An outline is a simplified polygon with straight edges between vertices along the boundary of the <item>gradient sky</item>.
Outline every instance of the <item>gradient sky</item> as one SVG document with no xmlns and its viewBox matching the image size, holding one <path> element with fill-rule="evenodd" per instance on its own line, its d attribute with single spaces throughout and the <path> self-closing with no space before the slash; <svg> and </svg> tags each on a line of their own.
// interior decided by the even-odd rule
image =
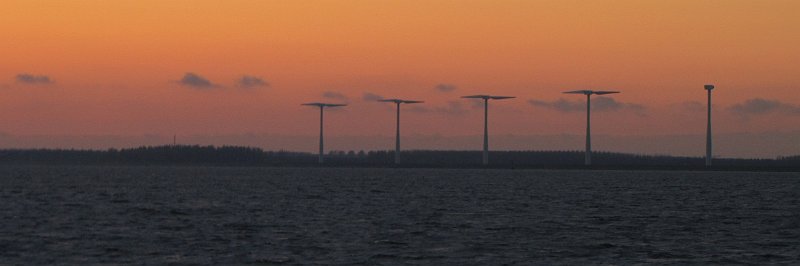
<svg viewBox="0 0 800 266">
<path fill-rule="evenodd" d="M 204 1 L 124 1 L 61 1 L 3 0 L 0 7 L 0 132 L 12 135 L 186 135 L 255 134 L 314 135 L 317 129 L 317 111 L 298 104 L 309 101 L 347 102 L 352 105 L 327 116 L 328 133 L 333 136 L 392 135 L 394 124 L 391 106 L 367 100 L 379 96 L 426 100 L 425 104 L 404 112 L 404 134 L 459 136 L 481 134 L 481 110 L 458 96 L 485 93 L 515 96 L 519 99 L 491 103 L 491 133 L 523 135 L 581 134 L 584 126 L 583 98 L 559 93 L 565 90 L 608 89 L 624 91 L 610 99 L 599 99 L 593 126 L 597 134 L 642 136 L 704 134 L 704 83 L 715 83 L 715 126 L 718 133 L 800 132 L 800 6 L 800 1 L 678 0 L 650 1 L 487 1 Z"/>
</svg>

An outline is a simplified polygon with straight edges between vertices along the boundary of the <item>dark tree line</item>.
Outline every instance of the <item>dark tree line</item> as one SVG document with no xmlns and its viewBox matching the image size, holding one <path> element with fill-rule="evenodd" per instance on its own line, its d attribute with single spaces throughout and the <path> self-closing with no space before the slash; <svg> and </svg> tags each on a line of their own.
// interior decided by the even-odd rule
<svg viewBox="0 0 800 266">
<path fill-rule="evenodd" d="M 56 164 L 72 165 L 79 164 L 114 165 L 210 165 L 235 166 L 317 166 L 317 154 L 282 151 L 265 151 L 259 148 L 230 146 L 157 146 L 124 149 L 90 150 L 56 149 L 0 150 L 0 164 L 10 165 L 17 164 Z M 573 168 L 582 167 L 584 154 L 580 151 L 495 151 L 490 153 L 491 166 L 501 168 Z M 656 168 L 703 169 L 704 158 L 696 157 L 657 156 L 602 152 L 596 152 L 593 156 L 594 166 L 600 168 Z M 450 151 L 412 150 L 401 152 L 402 166 L 419 167 L 479 167 L 481 162 L 481 151 Z M 326 165 L 333 166 L 384 167 L 393 165 L 395 154 L 391 151 L 331 151 L 326 156 Z M 800 169 L 800 155 L 773 159 L 714 159 L 715 167 L 730 169 L 778 170 L 787 170 Z"/>
<path fill-rule="evenodd" d="M 278 162 L 283 161 L 294 162 L 296 158 L 303 158 L 306 154 L 286 152 L 265 152 L 259 148 L 225 146 L 221 147 L 207 146 L 157 146 L 126 149 L 93 150 L 53 149 L 19 150 L 0 150 L 0 162 L 8 164 L 40 163 L 47 164 L 143 164 L 147 165 L 154 164 L 199 164 L 222 165 L 258 165 L 269 161 Z"/>
</svg>

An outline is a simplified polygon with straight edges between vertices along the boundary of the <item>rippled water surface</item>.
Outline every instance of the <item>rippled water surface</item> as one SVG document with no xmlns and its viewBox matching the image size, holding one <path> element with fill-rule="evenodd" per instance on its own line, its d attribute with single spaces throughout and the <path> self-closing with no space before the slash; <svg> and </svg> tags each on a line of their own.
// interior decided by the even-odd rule
<svg viewBox="0 0 800 266">
<path fill-rule="evenodd" d="M 667 172 L 498 170 L 355 169 L 91 167 L 1 167 L 0 172 L 0 261 L 11 264 L 161 263 L 260 264 L 429 264 L 440 265 L 556 264 L 717 263 L 800 264 L 800 174 L 784 173 Z"/>
</svg>

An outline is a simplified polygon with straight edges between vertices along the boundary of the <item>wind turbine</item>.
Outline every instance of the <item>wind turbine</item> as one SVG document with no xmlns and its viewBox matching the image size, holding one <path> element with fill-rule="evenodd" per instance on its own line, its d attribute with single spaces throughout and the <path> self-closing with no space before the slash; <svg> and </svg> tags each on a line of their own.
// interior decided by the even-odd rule
<svg viewBox="0 0 800 266">
<path fill-rule="evenodd" d="M 472 95 L 468 96 L 462 96 L 462 98 L 467 98 L 484 99 L 484 133 L 483 150 L 483 154 L 482 165 L 488 165 L 488 102 L 491 98 L 491 100 L 499 100 L 516 98 L 512 96 L 503 96 L 481 95 Z"/>
<path fill-rule="evenodd" d="M 400 163 L 400 104 L 410 104 L 423 103 L 423 101 L 406 100 L 398 99 L 382 99 L 378 102 L 391 102 L 396 104 L 396 134 L 395 157 L 395 163 L 396 165 Z"/>
<path fill-rule="evenodd" d="M 704 85 L 704 89 L 707 90 L 708 95 L 707 118 L 707 132 L 705 165 L 709 168 L 712 164 L 712 123 L 711 116 L 712 90 L 715 88 L 714 85 Z"/>
<path fill-rule="evenodd" d="M 600 95 L 620 93 L 619 91 L 604 91 L 582 90 L 575 91 L 568 91 L 563 93 L 570 94 L 582 94 L 586 95 L 587 99 L 587 113 L 586 142 L 585 161 L 585 165 L 587 166 L 591 165 L 591 119 L 591 95 L 595 94 L 596 95 Z"/>
<path fill-rule="evenodd" d="M 320 113 L 320 125 L 319 148 L 319 162 L 321 165 L 324 161 L 324 151 L 323 128 L 324 108 L 329 107 L 335 107 L 346 106 L 346 104 L 337 104 L 323 103 L 315 102 L 313 103 L 305 103 L 300 105 L 310 106 L 314 106 L 319 107 Z"/>
</svg>

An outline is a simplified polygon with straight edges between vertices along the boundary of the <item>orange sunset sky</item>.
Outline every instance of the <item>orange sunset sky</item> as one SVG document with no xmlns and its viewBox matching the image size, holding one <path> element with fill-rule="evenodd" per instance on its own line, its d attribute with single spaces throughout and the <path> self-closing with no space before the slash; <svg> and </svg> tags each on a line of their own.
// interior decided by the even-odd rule
<svg viewBox="0 0 800 266">
<path fill-rule="evenodd" d="M 426 136 L 476 136 L 482 133 L 482 110 L 459 96 L 484 93 L 515 96 L 519 98 L 490 104 L 490 133 L 497 135 L 535 135 L 584 134 L 583 98 L 560 92 L 581 89 L 619 90 L 623 92 L 601 100 L 592 120 L 596 135 L 623 136 L 703 135 L 705 131 L 705 83 L 715 83 L 714 100 L 715 132 L 720 134 L 800 132 L 800 0 L 768 0 L 558 1 L 275 1 L 205 0 L 67 1 L 5 0 L 0 5 L 0 130 L 6 136 L 157 136 L 280 135 L 316 137 L 318 112 L 298 104 L 310 101 L 347 102 L 351 106 L 325 114 L 327 136 L 393 136 L 394 120 L 392 107 L 369 100 L 377 96 L 426 100 L 425 104 L 403 110 L 403 134 Z M 790 147 L 782 153 L 800 153 L 800 140 L 789 140 L 775 145 Z M 501 149 L 536 149 L 523 141 L 502 144 Z M 314 146 L 267 146 L 310 151 Z M 766 152 L 754 146 L 735 155 Z M 674 153 L 702 155 L 701 148 Z M 661 153 L 643 145 L 641 152 Z M 148 144 L 126 142 L 107 146 Z M 479 137 L 473 146 L 461 147 L 479 149 Z M 581 142 L 563 149 L 581 148 Z M 19 147 L 6 140 L 4 147 Z"/>
</svg>

